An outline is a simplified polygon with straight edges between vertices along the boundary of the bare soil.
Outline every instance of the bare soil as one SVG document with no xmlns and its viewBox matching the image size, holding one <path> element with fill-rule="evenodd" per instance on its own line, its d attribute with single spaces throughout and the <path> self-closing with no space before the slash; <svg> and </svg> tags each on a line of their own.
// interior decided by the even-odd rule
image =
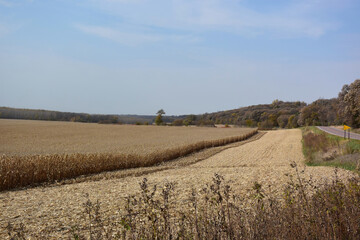
<svg viewBox="0 0 360 240">
<path fill-rule="evenodd" d="M 6 232 L 5 228 L 8 222 L 16 224 L 23 222 L 27 232 L 37 238 L 41 232 L 53 232 L 51 238 L 56 239 L 68 233 L 73 225 L 83 222 L 83 209 L 82 205 L 88 197 L 93 201 L 100 200 L 103 216 L 107 218 L 116 218 L 120 213 L 124 203 L 124 197 L 130 194 L 136 194 L 139 190 L 139 183 L 144 177 L 148 178 L 150 184 L 161 184 L 167 181 L 176 182 L 175 193 L 180 204 L 186 201 L 192 189 L 199 189 L 211 180 L 215 172 L 223 175 L 234 191 L 245 196 L 249 194 L 249 190 L 255 181 L 263 185 L 266 191 L 279 194 L 284 184 L 289 181 L 289 175 L 295 175 L 295 169 L 290 167 L 290 162 L 295 162 L 301 170 L 305 170 L 302 175 L 306 178 L 312 178 L 319 185 L 333 178 L 335 169 L 327 167 L 305 167 L 301 144 L 301 130 L 288 130 L 270 131 L 257 140 L 249 140 L 245 143 L 238 143 L 229 148 L 217 149 L 212 154 L 202 152 L 189 158 L 171 162 L 161 166 L 150 168 L 154 171 L 147 171 L 143 169 L 129 170 L 134 173 L 121 175 L 124 171 L 117 172 L 100 175 L 102 179 L 96 178 L 92 179 L 74 180 L 74 184 L 61 184 L 35 188 L 4 192 L 0 193 L 0 238 L 6 238 Z M 339 178 L 347 178 L 352 174 L 344 170 L 339 170 L 338 174 Z"/>
</svg>

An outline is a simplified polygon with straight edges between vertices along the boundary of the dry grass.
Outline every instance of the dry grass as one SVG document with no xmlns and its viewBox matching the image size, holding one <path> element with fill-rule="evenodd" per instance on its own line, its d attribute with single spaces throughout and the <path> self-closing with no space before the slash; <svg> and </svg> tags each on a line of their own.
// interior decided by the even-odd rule
<svg viewBox="0 0 360 240">
<path fill-rule="evenodd" d="M 9 146 L 10 150 L 2 151 L 8 154 L 0 156 L 0 191 L 39 183 L 56 181 L 76 177 L 81 175 L 98 173 L 106 171 L 150 166 L 180 157 L 206 148 L 215 147 L 244 140 L 254 135 L 258 131 L 251 129 L 234 129 L 230 131 L 226 130 L 209 128 L 159 127 L 148 126 L 144 127 L 132 126 L 105 126 L 93 124 L 59 123 L 49 122 L 3 120 L 0 128 L 4 133 L 1 137 L 1 142 L 5 143 L 0 147 L 4 149 Z M 112 143 L 112 151 L 106 152 L 95 152 L 97 144 L 101 145 Z M 66 146 L 73 144 L 79 147 L 78 153 L 71 153 L 75 150 L 68 151 Z M 130 146 L 120 151 L 125 146 L 118 146 L 116 142 L 110 142 L 117 137 L 119 144 Z M 46 151 L 53 153 L 44 155 L 34 153 Z M 62 151 L 57 144 L 54 149 L 53 142 L 59 142 Z M 89 143 L 85 144 L 87 139 L 95 139 Z M 30 141 L 33 145 L 33 149 L 28 146 Z M 35 140 L 31 140 L 32 136 L 36 136 Z M 75 135 L 73 139 L 70 134 Z M 10 141 L 5 141 L 7 137 Z M 39 146 L 39 142 L 44 144 Z"/>
<path fill-rule="evenodd" d="M 360 233 L 359 224 L 360 209 L 358 205 L 360 198 L 360 179 L 356 177 L 346 182 L 342 181 L 334 173 L 334 180 L 319 189 L 311 180 L 302 179 L 295 163 L 291 165 L 296 169 L 297 177 L 290 180 L 285 187 L 281 199 L 265 193 L 261 184 L 255 182 L 250 192 L 250 196 L 246 198 L 233 192 L 231 186 L 225 183 L 221 175 L 215 174 L 212 182 L 206 185 L 199 191 L 194 189 L 188 197 L 186 209 L 179 207 L 174 190 L 176 183 L 166 182 L 159 188 L 150 188 L 146 177 L 140 184 L 140 192 L 136 195 L 130 196 L 126 198 L 125 210 L 119 219 L 105 220 L 101 214 L 101 201 L 95 203 L 88 199 L 84 205 L 84 212 L 87 224 L 82 227 L 76 225 L 71 232 L 73 239 L 116 239 L 120 238 L 125 239 L 358 239 Z"/>
<path fill-rule="evenodd" d="M 288 182 L 284 188 L 281 198 L 266 194 L 262 185 L 257 182 L 253 183 L 249 196 L 245 197 L 234 192 L 221 175 L 215 174 L 211 183 L 205 185 L 199 190 L 194 189 L 188 196 L 184 208 L 174 190 L 179 186 L 174 182 L 166 182 L 158 186 L 151 187 L 146 177 L 140 184 L 140 191 L 135 195 L 130 195 L 125 198 L 125 204 L 119 216 L 106 217 L 103 212 L 101 200 L 93 201 L 88 198 L 83 205 L 83 210 L 80 214 L 81 220 L 66 222 L 69 226 L 66 234 L 61 235 L 61 238 L 78 239 L 241 239 L 358 239 L 360 232 L 360 209 L 358 205 L 360 200 L 360 180 L 357 176 L 345 182 L 338 178 L 335 172 L 333 181 L 319 188 L 313 181 L 303 178 L 295 163 L 291 163 L 292 167 L 296 169 L 296 177 Z M 31 237 L 37 239 L 47 239 L 54 238 L 59 233 L 55 231 L 47 230 L 34 234 L 25 223 L 16 224 L 8 223 L 6 229 L 10 239 L 26 239 Z"/>
<path fill-rule="evenodd" d="M 357 172 L 359 171 L 360 162 L 359 158 L 360 152 L 360 141 L 351 139 L 351 140 L 325 133 L 314 127 L 307 127 L 302 129 L 303 135 L 303 152 L 306 158 L 307 165 L 312 166 L 328 166 L 339 167 Z"/>
</svg>

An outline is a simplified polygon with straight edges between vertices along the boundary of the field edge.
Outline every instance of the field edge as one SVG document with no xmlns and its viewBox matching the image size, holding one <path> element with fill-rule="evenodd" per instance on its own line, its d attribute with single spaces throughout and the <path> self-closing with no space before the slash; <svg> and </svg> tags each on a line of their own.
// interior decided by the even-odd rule
<svg viewBox="0 0 360 240">
<path fill-rule="evenodd" d="M 0 191 L 4 191 L 29 186 L 37 186 L 44 183 L 52 183 L 85 175 L 97 174 L 104 172 L 120 170 L 143 167 L 148 167 L 156 165 L 182 157 L 206 149 L 225 145 L 246 140 L 258 133 L 257 129 L 243 135 L 215 140 L 203 141 L 185 146 L 170 149 L 160 152 L 153 153 L 145 156 L 130 154 L 108 154 L 104 153 L 96 154 L 63 154 L 43 155 L 21 156 L 0 156 Z"/>
</svg>

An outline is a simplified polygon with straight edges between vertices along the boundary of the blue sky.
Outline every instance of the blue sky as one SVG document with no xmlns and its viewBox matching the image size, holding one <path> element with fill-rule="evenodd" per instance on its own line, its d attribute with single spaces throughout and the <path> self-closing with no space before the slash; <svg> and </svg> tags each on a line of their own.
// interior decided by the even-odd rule
<svg viewBox="0 0 360 240">
<path fill-rule="evenodd" d="M 336 97 L 342 86 L 360 78 L 360 1 L 354 0 L 151 0 L 0 0 L 0 106 L 43 109 L 78 112 L 114 114 L 155 114 L 161 107 L 170 115 L 211 112 L 264 103 L 271 103 L 274 99 L 311 102 L 319 98 Z"/>
</svg>

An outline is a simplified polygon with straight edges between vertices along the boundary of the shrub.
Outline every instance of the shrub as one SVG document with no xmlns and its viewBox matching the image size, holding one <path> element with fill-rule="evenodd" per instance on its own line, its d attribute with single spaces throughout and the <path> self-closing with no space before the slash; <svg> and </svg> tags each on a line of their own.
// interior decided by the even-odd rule
<svg viewBox="0 0 360 240">
<path fill-rule="evenodd" d="M 346 143 L 346 145 L 345 150 L 347 154 L 351 154 L 360 152 L 360 142 L 355 140 L 351 140 Z"/>
<path fill-rule="evenodd" d="M 359 162 L 357 161 L 358 157 L 357 155 L 360 151 L 360 141 L 356 140 L 345 140 L 341 137 L 340 137 L 325 133 L 318 129 L 314 127 L 308 127 L 303 130 L 303 152 L 309 166 L 326 166 L 339 167 L 357 172 L 359 169 Z"/>
<path fill-rule="evenodd" d="M 247 119 L 245 122 L 247 127 L 253 127 L 255 124 L 253 120 L 251 119 Z"/>
<path fill-rule="evenodd" d="M 76 224 L 69 233 L 73 239 L 234 239 L 327 239 L 358 239 L 360 232 L 360 179 L 355 177 L 346 182 L 341 181 L 335 173 L 334 180 L 321 187 L 317 186 L 310 180 L 302 179 L 297 169 L 295 179 L 291 178 L 282 193 L 282 198 L 266 194 L 261 184 L 255 182 L 249 195 L 246 197 L 233 193 L 230 185 L 224 183 L 224 179 L 220 174 L 215 174 L 211 183 L 206 185 L 200 190 L 193 190 L 186 202 L 179 201 L 174 193 L 176 183 L 167 182 L 160 186 L 150 187 L 146 177 L 140 184 L 140 190 L 138 194 L 126 197 L 124 208 L 121 217 L 106 219 L 100 214 L 101 203 L 88 200 L 84 203 L 84 215 L 85 223 L 80 223 L 78 219 Z M 26 240 L 24 225 L 18 227 L 8 224 L 8 234 L 12 240 L 19 236 Z M 52 233 L 41 233 L 43 238 L 48 238 Z"/>
<path fill-rule="evenodd" d="M 266 121 L 259 122 L 258 125 L 259 130 L 269 130 L 273 129 L 274 125 L 273 124 L 270 120 L 264 120 Z"/>
<path fill-rule="evenodd" d="M 303 135 L 302 144 L 303 142 L 303 151 L 305 158 L 306 156 L 307 163 L 313 163 L 314 159 L 315 159 L 315 155 L 318 151 L 322 151 L 322 152 L 326 151 L 328 140 L 325 136 L 324 134 L 315 134 L 311 132 L 308 133 Z"/>
<path fill-rule="evenodd" d="M 174 126 L 182 126 L 183 124 L 183 120 L 179 119 L 175 120 L 172 122 L 173 127 Z"/>
<path fill-rule="evenodd" d="M 326 151 L 326 148 L 328 140 L 325 135 L 326 134 L 320 134 L 320 135 L 309 132 L 309 133 L 305 135 L 303 139 L 305 147 L 309 148 L 315 151 Z"/>
</svg>

